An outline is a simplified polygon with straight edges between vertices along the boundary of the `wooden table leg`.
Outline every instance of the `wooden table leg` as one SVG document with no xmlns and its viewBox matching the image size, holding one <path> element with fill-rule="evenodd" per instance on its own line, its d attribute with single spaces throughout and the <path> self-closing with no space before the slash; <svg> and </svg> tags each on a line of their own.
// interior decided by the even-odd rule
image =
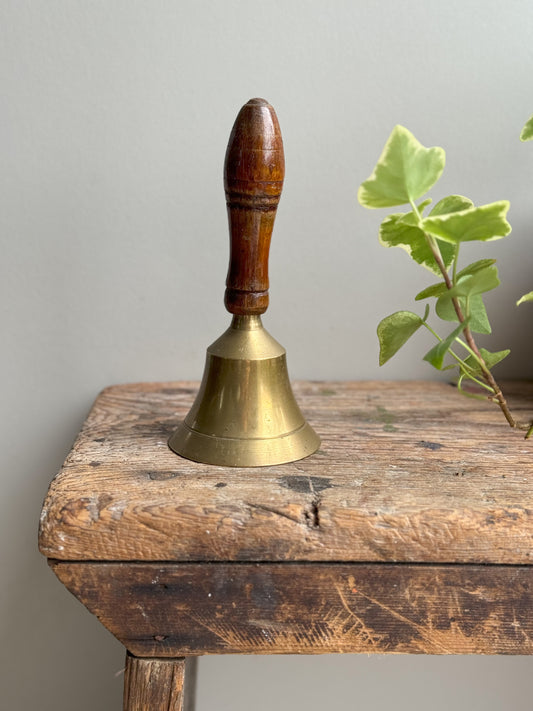
<svg viewBox="0 0 533 711">
<path fill-rule="evenodd" d="M 126 661 L 125 676 L 123 711 L 193 711 L 195 690 L 197 657 L 164 659 L 158 658 L 140 658 L 127 653 Z"/>
</svg>

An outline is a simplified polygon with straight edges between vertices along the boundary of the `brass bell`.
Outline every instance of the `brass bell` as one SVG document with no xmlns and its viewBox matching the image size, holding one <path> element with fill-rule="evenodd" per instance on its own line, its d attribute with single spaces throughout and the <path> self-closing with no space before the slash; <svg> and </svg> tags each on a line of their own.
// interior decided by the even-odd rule
<svg viewBox="0 0 533 711">
<path fill-rule="evenodd" d="M 265 466 L 300 460 L 316 451 L 321 441 L 303 416 L 295 400 L 288 376 L 285 349 L 262 327 L 261 316 L 268 308 L 268 256 L 272 231 L 284 180 L 284 154 L 280 128 L 274 109 L 264 99 L 251 99 L 239 112 L 231 133 L 225 157 L 224 178 L 230 233 L 230 259 L 224 303 L 234 319 L 227 331 L 208 348 L 203 379 L 196 400 L 185 419 L 169 439 L 169 447 L 179 455 L 198 462 L 226 466 Z"/>
</svg>

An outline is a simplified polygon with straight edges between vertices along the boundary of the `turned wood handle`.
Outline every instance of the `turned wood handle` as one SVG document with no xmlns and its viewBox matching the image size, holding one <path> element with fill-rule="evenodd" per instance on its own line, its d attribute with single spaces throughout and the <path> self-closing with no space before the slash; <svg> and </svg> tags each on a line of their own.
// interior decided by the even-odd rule
<svg viewBox="0 0 533 711">
<path fill-rule="evenodd" d="M 230 259 L 226 283 L 225 304 L 228 311 L 237 315 L 251 315 L 264 313 L 268 306 L 268 260 L 271 236 L 278 204 L 282 190 L 284 175 L 284 156 L 281 132 L 275 111 L 264 99 L 255 98 L 244 105 L 238 115 L 231 133 L 225 157 L 224 178 L 230 233 Z"/>
</svg>

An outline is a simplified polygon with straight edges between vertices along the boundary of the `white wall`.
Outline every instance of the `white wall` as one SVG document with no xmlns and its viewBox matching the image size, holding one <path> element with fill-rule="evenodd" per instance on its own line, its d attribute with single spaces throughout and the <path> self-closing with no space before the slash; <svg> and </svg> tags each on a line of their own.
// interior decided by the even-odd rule
<svg viewBox="0 0 533 711">
<path fill-rule="evenodd" d="M 377 242 L 378 214 L 358 207 L 355 188 L 370 172 L 392 125 L 403 122 L 424 144 L 445 146 L 449 164 L 434 196 L 458 191 L 480 202 L 510 198 L 513 234 L 505 240 L 469 250 L 469 255 L 498 257 L 503 286 L 488 299 L 494 329 L 493 348 L 512 347 L 514 356 L 501 369 L 505 376 L 532 376 L 531 359 L 527 351 L 532 315 L 530 306 L 514 309 L 516 296 L 533 288 L 531 240 L 533 177 L 533 144 L 518 143 L 519 129 L 533 110 L 532 3 L 528 0 L 410 0 L 331 0 L 209 1 L 195 0 L 0 0 L 0 193 L 2 380 L 1 554 L 2 558 L 2 702 L 10 711 L 120 709 L 122 648 L 57 582 L 36 550 L 36 529 L 42 498 L 98 390 L 114 382 L 200 378 L 206 346 L 224 330 L 229 319 L 222 304 L 227 254 L 227 228 L 221 177 L 225 147 L 236 112 L 251 97 L 262 96 L 275 105 L 284 135 L 287 173 L 271 251 L 271 306 L 264 324 L 287 347 L 291 377 L 345 379 L 435 377 L 420 359 L 423 345 L 415 343 L 382 370 L 378 370 L 375 326 L 380 318 L 398 308 L 413 308 L 413 295 L 431 280 L 401 252 L 384 250 Z M 400 658 L 244 659 L 234 658 L 203 660 L 199 710 L 269 709 L 274 697 L 278 708 L 389 708 L 530 709 L 528 658 Z"/>
</svg>

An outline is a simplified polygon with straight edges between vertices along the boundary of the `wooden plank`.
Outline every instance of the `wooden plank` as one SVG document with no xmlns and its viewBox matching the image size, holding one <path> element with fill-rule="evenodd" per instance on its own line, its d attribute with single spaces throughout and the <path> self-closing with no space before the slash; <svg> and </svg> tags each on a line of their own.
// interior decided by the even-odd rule
<svg viewBox="0 0 533 711">
<path fill-rule="evenodd" d="M 209 654 L 384 653 L 467 654 L 533 654 L 533 566 L 447 566 L 396 564 L 335 564 L 331 563 L 231 564 L 68 563 L 55 561 L 52 568 L 60 579 L 133 654 L 156 657 Z"/>
<path fill-rule="evenodd" d="M 145 659 L 132 656 L 128 653 L 126 659 L 123 705 L 123 711 L 193 711 L 196 667 L 196 659 Z"/>
<path fill-rule="evenodd" d="M 461 397 L 452 386 L 437 382 L 296 383 L 295 393 L 310 422 L 323 439 L 319 453 L 296 463 L 263 468 L 239 469 L 203 465 L 180 458 L 168 449 L 166 440 L 193 402 L 196 384 L 142 384 L 112 387 L 102 392 L 59 475 L 53 480 L 43 509 L 40 542 L 41 551 L 48 557 L 69 560 L 361 561 L 526 564 L 533 561 L 533 442 L 507 427 L 496 406 Z M 533 417 L 533 383 L 509 383 L 506 390 L 519 419 Z"/>
</svg>

